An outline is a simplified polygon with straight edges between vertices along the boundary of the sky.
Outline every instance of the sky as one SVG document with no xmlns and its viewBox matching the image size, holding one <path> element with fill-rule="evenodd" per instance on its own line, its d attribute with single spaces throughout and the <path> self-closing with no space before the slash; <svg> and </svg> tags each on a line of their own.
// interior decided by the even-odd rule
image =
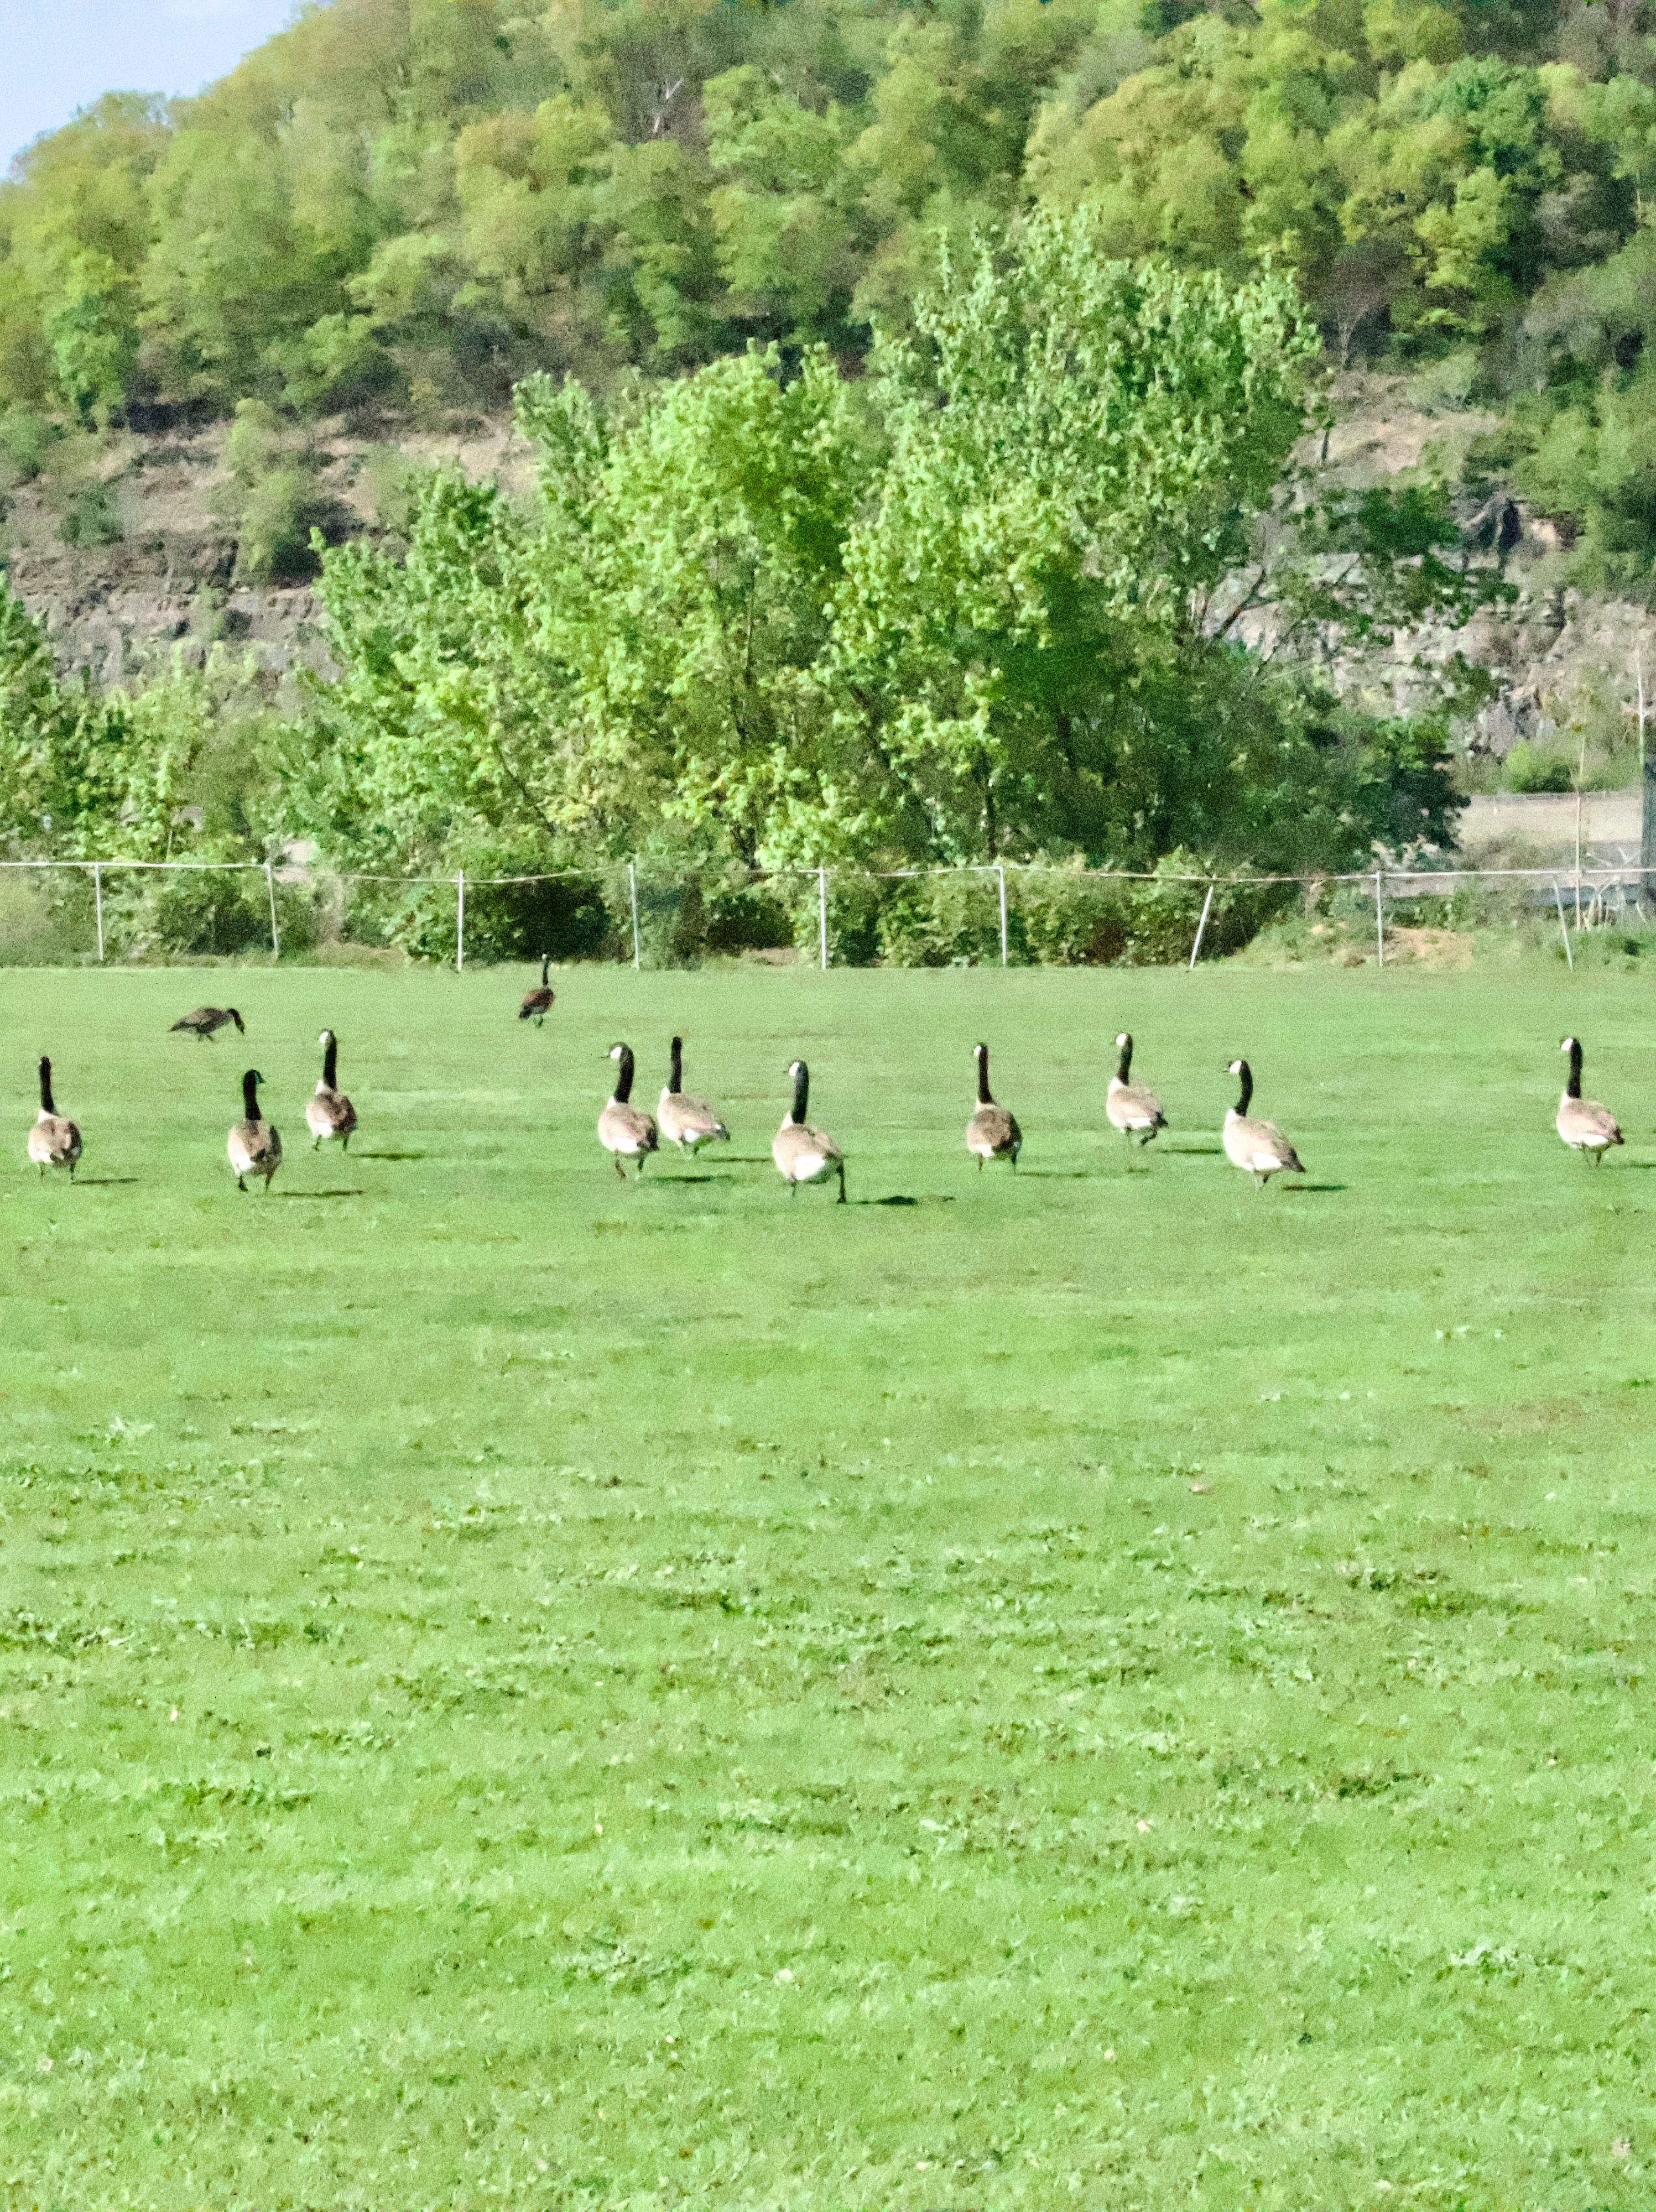
<svg viewBox="0 0 1656 2212">
<path fill-rule="evenodd" d="M 112 89 L 191 94 L 229 69 L 240 56 L 283 25 L 294 13 L 294 0 L 0 0 L 0 173 L 29 140 L 68 121 L 76 110 Z"/>
</svg>

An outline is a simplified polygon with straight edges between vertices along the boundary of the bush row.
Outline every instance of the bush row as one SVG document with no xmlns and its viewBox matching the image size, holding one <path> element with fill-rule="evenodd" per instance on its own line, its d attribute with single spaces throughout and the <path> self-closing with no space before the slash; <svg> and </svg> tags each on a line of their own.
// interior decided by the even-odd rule
<svg viewBox="0 0 1656 2212">
<path fill-rule="evenodd" d="M 1007 955 L 1014 964 L 1156 963 L 1188 957 L 1201 914 L 1205 886 L 1163 876 L 1130 884 L 1060 869 L 1007 871 Z M 829 956 L 834 965 L 932 966 L 994 964 L 1002 957 L 998 882 L 992 871 L 922 877 L 829 876 L 826 914 Z M 693 965 L 707 958 L 789 949 L 816 958 L 822 921 L 817 878 L 808 872 L 759 884 L 714 870 L 666 876 L 644 867 L 636 884 L 639 954 L 650 968 Z M 553 880 L 503 884 L 468 883 L 465 938 L 467 960 L 631 960 L 634 887 L 624 867 Z M 104 879 L 105 935 L 112 958 L 252 955 L 270 949 L 271 920 L 267 885 L 258 872 L 127 876 L 113 870 Z M 283 954 L 305 954 L 329 943 L 400 948 L 417 959 L 446 963 L 455 956 L 456 893 L 452 884 L 344 884 L 324 876 L 275 887 Z M 0 878 L 0 963 L 83 958 L 96 945 L 93 885 L 84 873 Z M 1293 887 L 1222 884 L 1216 892 L 1203 940 L 1204 957 L 1236 950 L 1295 896 Z"/>
</svg>

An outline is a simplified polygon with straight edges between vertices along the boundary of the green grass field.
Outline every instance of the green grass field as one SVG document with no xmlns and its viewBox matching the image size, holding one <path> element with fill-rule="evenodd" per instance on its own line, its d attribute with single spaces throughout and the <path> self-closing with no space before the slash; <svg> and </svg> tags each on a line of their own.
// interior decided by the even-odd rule
<svg viewBox="0 0 1656 2212">
<path fill-rule="evenodd" d="M 543 1033 L 513 1019 L 522 975 L 237 971 L 247 1041 L 167 1036 L 209 979 L 188 973 L 0 974 L 7 1149 L 0 1172 L 0 1718 L 5 1756 L 0 1947 L 0 2205 L 73 2208 L 745 2207 L 764 2212 L 1410 2205 L 1568 2212 L 1652 2202 L 1656 1774 L 1646 1675 L 1656 1581 L 1656 1067 L 1644 984 L 1514 964 L 1499 974 L 568 972 Z M 652 1104 L 673 1027 L 737 1141 L 619 1186 L 593 1135 L 616 1037 L 634 1042 Z M 813 1063 L 813 1110 L 848 1150 L 852 1205 L 783 1191 L 768 1158 L 795 1051 Z M 1217 1152 L 1238 1051 L 1311 1170 L 1260 1195 Z M 1568 1027 L 1630 1139 L 1600 1172 L 1565 1154 L 1550 1130 Z M 1128 1024 L 1173 1127 L 1131 1163 L 1102 1118 L 1111 1035 Z M 1023 1171 L 977 1174 L 961 1147 L 978 1036 L 1026 1134 Z M 289 1149 L 272 1195 L 237 1195 L 222 1148 L 251 1063 Z M 22 1158 L 40 1049 L 87 1137 L 82 1182 L 38 1181 Z M 350 1155 L 309 1152 L 301 1118 L 326 1020 L 362 1121 Z"/>
</svg>

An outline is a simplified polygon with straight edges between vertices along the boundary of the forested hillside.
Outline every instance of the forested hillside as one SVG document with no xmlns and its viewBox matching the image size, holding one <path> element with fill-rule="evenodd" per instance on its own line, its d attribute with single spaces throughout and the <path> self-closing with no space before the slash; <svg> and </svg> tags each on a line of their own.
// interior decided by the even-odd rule
<svg viewBox="0 0 1656 2212">
<path fill-rule="evenodd" d="M 1628 747 L 1617 632 L 1569 696 L 1518 667 L 1534 617 L 1562 632 L 1567 584 L 1648 600 L 1656 556 L 1646 210 L 1656 172 L 1656 40 L 1628 8 L 1172 0 L 580 0 L 519 15 L 500 0 L 339 0 L 311 9 L 202 98 L 170 107 L 120 93 L 28 150 L 0 193 L 0 450 L 29 605 L 0 591 L 0 842 L 20 855 L 264 858 L 296 837 L 334 865 L 389 878 L 653 864 L 741 903 L 753 871 L 1017 862 L 1250 872 L 1342 868 L 1454 834 L 1453 749 L 1494 696 L 1542 781 L 1600 773 Z M 79 606 L 118 590 L 117 556 L 150 575 L 158 647 L 134 657 L 119 636 L 101 691 L 71 677 L 38 617 L 76 597 L 51 564 L 97 576 Z M 1348 467 L 1325 393 L 1362 371 L 1453 431 L 1415 438 L 1411 459 Z M 867 957 L 967 957 L 959 929 L 893 893 L 845 929 Z M 260 612 L 230 596 L 314 582 L 289 637 L 326 680 L 283 681 L 236 647 Z M 1158 888 L 1143 916 L 1054 920 L 1053 946 L 1156 942 Z M 210 920 L 134 919 L 132 940 L 234 948 L 237 928 Z M 374 929 L 417 945 L 426 924 L 414 893 L 387 892 Z M 503 456 L 515 421 L 512 481 L 432 449 L 467 434 Z M 516 917 L 498 944 L 560 942 L 549 915 Z"/>
<path fill-rule="evenodd" d="M 27 151 L 0 196 L 0 400 L 14 466 L 27 469 L 52 421 L 92 424 L 258 401 L 289 417 L 370 405 L 430 420 L 455 407 L 503 410 L 521 375 L 571 370 L 600 388 L 629 368 L 674 374 L 758 339 L 860 356 L 874 316 L 899 320 L 941 237 L 1040 202 L 1096 206 L 1104 248 L 1245 275 L 1266 264 L 1297 277 L 1334 356 L 1451 357 L 1451 373 L 1507 419 L 1475 464 L 1547 510 L 1578 519 L 1584 580 L 1641 587 L 1656 547 L 1646 320 L 1656 311 L 1656 252 L 1641 216 L 1656 176 L 1656 50 L 1640 1 L 1559 7 L 1536 0 L 1230 0 L 1193 9 L 1185 0 L 569 0 L 541 11 L 504 0 L 336 0 L 311 9 L 199 99 L 172 106 L 118 94 Z"/>
</svg>

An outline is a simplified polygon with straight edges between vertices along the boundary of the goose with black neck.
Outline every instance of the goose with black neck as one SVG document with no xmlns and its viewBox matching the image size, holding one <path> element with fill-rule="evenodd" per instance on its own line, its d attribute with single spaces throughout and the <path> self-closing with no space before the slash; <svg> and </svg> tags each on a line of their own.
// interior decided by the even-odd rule
<svg viewBox="0 0 1656 2212">
<path fill-rule="evenodd" d="M 729 1142 L 729 1130 L 707 1100 L 682 1089 L 682 1038 L 676 1035 L 671 1039 L 669 1078 L 659 1097 L 656 1116 L 660 1134 L 694 1156 L 704 1144 L 715 1141 Z"/>
<path fill-rule="evenodd" d="M 1305 1174 L 1294 1146 L 1274 1122 L 1249 1115 L 1253 1087 L 1251 1071 L 1246 1060 L 1236 1059 L 1228 1064 L 1227 1072 L 1239 1079 L 1240 1092 L 1236 1106 L 1227 1112 L 1223 1129 L 1224 1150 L 1233 1164 L 1253 1175 L 1256 1188 L 1263 1188 L 1276 1173 Z"/>
<path fill-rule="evenodd" d="M 845 1161 L 839 1146 L 824 1131 L 810 1124 L 807 1118 L 809 1081 L 808 1067 L 802 1060 L 795 1060 L 788 1071 L 793 1084 L 793 1103 L 771 1146 L 775 1163 L 794 1196 L 801 1184 L 822 1182 L 838 1176 L 838 1203 L 846 1203 Z"/>
<path fill-rule="evenodd" d="M 266 1194 L 282 1158 L 282 1144 L 277 1127 L 260 1115 L 257 1090 L 264 1079 L 258 1069 L 247 1069 L 242 1077 L 243 1119 L 231 1127 L 227 1138 L 227 1152 L 240 1190 L 246 1193 L 247 1175 L 263 1177 Z"/>
<path fill-rule="evenodd" d="M 305 1119 L 314 1139 L 313 1150 L 318 1150 L 323 1142 L 340 1139 L 343 1151 L 347 1151 L 350 1137 L 357 1125 L 357 1116 L 351 1100 L 338 1090 L 337 1081 L 338 1040 L 332 1029 L 325 1029 L 318 1038 L 325 1054 L 322 1076 L 312 1097 L 306 1102 Z"/>
<path fill-rule="evenodd" d="M 53 1098 L 51 1060 L 44 1056 L 39 1060 L 40 1110 L 26 1140 L 27 1154 L 43 1180 L 47 1169 L 67 1167 L 71 1182 L 82 1150 L 82 1133 L 76 1122 L 58 1114 Z"/>
<path fill-rule="evenodd" d="M 597 1131 L 600 1145 L 610 1153 L 618 1177 L 624 1181 L 624 1159 L 636 1158 L 641 1178 L 646 1158 L 659 1148 L 657 1124 L 653 1115 L 630 1104 L 630 1093 L 636 1071 L 631 1047 L 620 1042 L 612 1048 L 608 1056 L 618 1064 L 613 1091 L 598 1118 Z"/>
</svg>

